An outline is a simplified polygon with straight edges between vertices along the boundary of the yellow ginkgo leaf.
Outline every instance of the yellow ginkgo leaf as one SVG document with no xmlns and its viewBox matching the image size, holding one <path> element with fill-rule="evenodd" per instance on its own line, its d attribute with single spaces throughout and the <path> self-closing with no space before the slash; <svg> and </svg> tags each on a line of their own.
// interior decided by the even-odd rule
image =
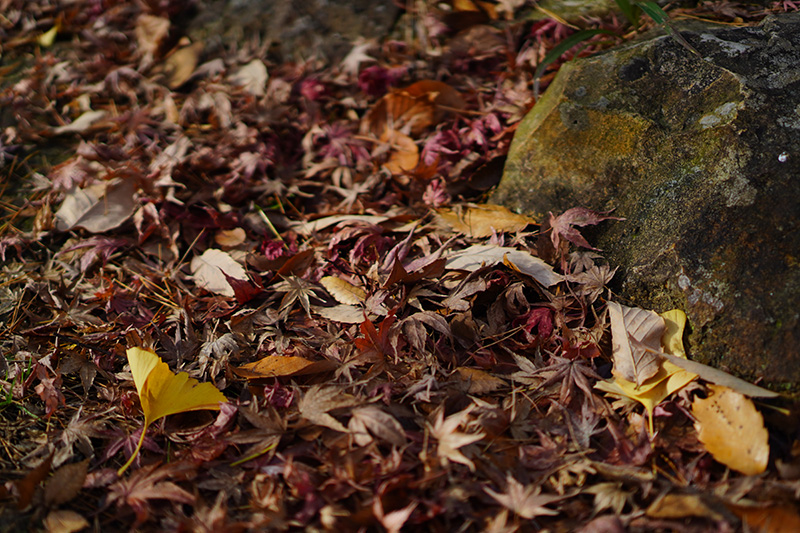
<svg viewBox="0 0 800 533">
<path fill-rule="evenodd" d="M 183 372 L 174 375 L 167 365 L 152 351 L 135 347 L 127 350 L 127 356 L 145 417 L 145 422 L 139 442 L 130 459 L 118 471 L 119 476 L 128 468 L 138 454 L 143 442 L 146 431 L 150 424 L 167 415 L 196 410 L 219 410 L 219 404 L 227 401 L 224 395 L 210 383 L 200 383 Z"/>
</svg>

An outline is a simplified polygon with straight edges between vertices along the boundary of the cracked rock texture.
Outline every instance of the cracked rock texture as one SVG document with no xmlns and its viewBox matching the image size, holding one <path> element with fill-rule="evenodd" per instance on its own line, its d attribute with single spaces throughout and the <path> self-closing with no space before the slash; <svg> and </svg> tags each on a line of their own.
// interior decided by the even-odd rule
<svg viewBox="0 0 800 533">
<path fill-rule="evenodd" d="M 686 311 L 690 321 L 689 349 L 693 358 L 777 389 L 800 389 L 800 60 L 800 17 L 793 15 L 768 18 L 755 27 L 694 26 L 681 34 L 703 55 L 697 57 L 668 36 L 634 43 L 599 55 L 565 64 L 517 131 L 494 202 L 540 217 L 580 205 L 627 218 L 623 222 L 604 222 L 591 237 L 612 265 L 620 265 L 615 287 L 629 303 L 661 311 L 678 306 Z"/>
</svg>

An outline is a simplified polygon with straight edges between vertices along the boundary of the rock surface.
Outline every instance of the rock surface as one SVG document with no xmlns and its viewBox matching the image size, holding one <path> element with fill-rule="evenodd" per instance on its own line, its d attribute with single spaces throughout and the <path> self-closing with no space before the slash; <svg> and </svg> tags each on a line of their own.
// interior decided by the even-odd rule
<svg viewBox="0 0 800 533">
<path fill-rule="evenodd" d="M 689 340 L 693 358 L 751 379 L 763 378 L 773 388 L 799 388 L 800 378 L 800 17 L 793 15 L 766 18 L 759 26 L 738 28 L 711 26 L 681 34 L 701 52 L 702 60 L 667 36 L 637 43 L 564 65 L 549 88 L 518 128 L 494 202 L 538 216 L 580 205 L 626 217 L 626 222 L 606 222 L 593 237 L 612 265 L 620 265 L 617 288 L 630 303 L 662 311 L 676 306 L 687 311 L 692 329 Z"/>
<path fill-rule="evenodd" d="M 194 41 L 202 40 L 212 45 L 237 44 L 240 48 L 243 42 L 255 39 L 262 44 L 272 45 L 271 54 L 277 56 L 276 60 L 297 61 L 314 57 L 332 62 L 342 59 L 350 50 L 357 39 L 379 39 L 388 35 L 400 11 L 395 2 L 387 0 L 211 0 L 197 4 L 199 12 L 188 26 L 187 34 Z"/>
</svg>

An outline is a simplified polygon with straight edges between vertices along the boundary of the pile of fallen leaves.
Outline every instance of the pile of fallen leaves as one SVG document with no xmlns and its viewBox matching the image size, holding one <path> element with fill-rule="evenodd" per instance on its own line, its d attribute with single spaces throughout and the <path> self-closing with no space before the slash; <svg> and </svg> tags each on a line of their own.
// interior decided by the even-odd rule
<svg viewBox="0 0 800 533">
<path fill-rule="evenodd" d="M 223 55 L 206 56 L 202 44 L 181 41 L 175 21 L 183 2 L 0 0 L 3 214 L 0 230 L 0 513 L 2 529 L 59 531 L 141 529 L 196 531 L 283 530 L 398 530 L 719 531 L 799 531 L 800 447 L 795 421 L 772 393 L 687 359 L 682 340 L 686 317 L 678 310 L 660 314 L 615 303 L 609 288 L 615 271 L 579 232 L 588 225 L 625 223 L 580 207 L 538 221 L 478 201 L 496 183 L 516 125 L 533 103 L 533 72 L 548 50 L 576 29 L 561 21 L 517 22 L 512 15 L 533 2 L 452 2 L 405 13 L 415 42 L 361 43 L 342 62 L 271 63 L 257 44 Z M 685 14 L 756 20 L 756 10 L 715 1 Z M 625 26 L 613 14 L 585 23 L 617 30 Z"/>
</svg>

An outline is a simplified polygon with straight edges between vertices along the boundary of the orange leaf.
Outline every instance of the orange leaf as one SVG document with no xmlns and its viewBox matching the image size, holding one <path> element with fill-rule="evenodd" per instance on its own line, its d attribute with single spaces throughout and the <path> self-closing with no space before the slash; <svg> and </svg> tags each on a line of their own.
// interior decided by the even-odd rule
<svg viewBox="0 0 800 533">
<path fill-rule="evenodd" d="M 366 292 L 361 288 L 352 284 L 345 280 L 334 276 L 326 276 L 320 279 L 320 282 L 336 301 L 342 304 L 356 305 L 364 302 L 367 296 Z"/>
<path fill-rule="evenodd" d="M 767 466 L 769 455 L 768 432 L 764 426 L 763 417 L 756 409 L 752 401 L 743 395 L 727 387 L 709 384 L 710 394 L 707 398 L 696 398 L 692 405 L 692 413 L 697 421 L 695 425 L 699 439 L 716 460 L 746 475 L 756 475 L 764 472 Z"/>
<path fill-rule="evenodd" d="M 381 142 L 385 142 L 390 144 L 392 148 L 389 156 L 389 160 L 383 165 L 385 169 L 394 174 L 402 174 L 413 170 L 417 167 L 419 160 L 419 149 L 412 139 L 406 135 L 395 130 L 386 129 L 381 137 Z"/>
<path fill-rule="evenodd" d="M 413 138 L 429 127 L 438 123 L 448 112 L 465 108 L 465 102 L 457 91 L 445 83 L 433 80 L 422 80 L 402 89 L 396 89 L 391 91 L 375 104 L 364 117 L 361 126 L 362 133 L 371 133 L 376 137 L 381 137 L 386 129 L 390 129 L 410 133 Z"/>
<path fill-rule="evenodd" d="M 800 530 L 800 516 L 795 508 L 790 505 L 774 505 L 762 507 L 729 504 L 728 508 L 735 514 L 748 526 L 749 530 L 758 533 L 794 533 Z"/>
<path fill-rule="evenodd" d="M 173 414 L 196 410 L 219 410 L 219 403 L 228 401 L 224 395 L 210 383 L 200 383 L 183 372 L 174 375 L 167 365 L 152 351 L 136 347 L 127 350 L 127 356 L 145 417 L 144 427 L 137 447 L 129 460 L 117 473 L 121 476 L 138 454 L 143 442 L 146 431 L 150 424 L 163 417 Z"/>
<path fill-rule="evenodd" d="M 236 374 L 247 379 L 254 379 L 276 377 L 305 375 L 324 372 L 332 369 L 333 365 L 327 361 L 314 362 L 298 356 L 279 356 L 273 355 L 262 358 L 258 361 L 246 364 L 234 370 Z"/>
</svg>

